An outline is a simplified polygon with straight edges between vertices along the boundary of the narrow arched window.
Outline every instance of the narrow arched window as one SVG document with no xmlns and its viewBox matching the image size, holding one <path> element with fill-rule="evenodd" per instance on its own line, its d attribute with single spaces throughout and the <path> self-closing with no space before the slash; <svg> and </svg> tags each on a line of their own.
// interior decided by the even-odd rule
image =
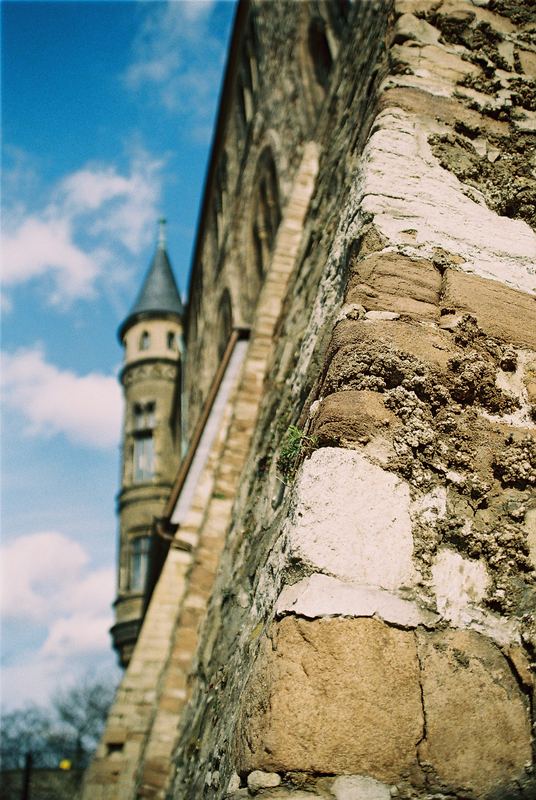
<svg viewBox="0 0 536 800">
<path fill-rule="evenodd" d="M 260 158 L 257 172 L 258 176 L 255 189 L 254 210 L 251 228 L 251 259 L 255 268 L 250 270 L 252 289 L 251 293 L 252 299 L 256 298 L 270 262 L 281 217 L 278 182 L 275 164 L 270 148 L 265 148 Z"/>
<path fill-rule="evenodd" d="M 218 357 L 221 361 L 232 333 L 233 325 L 232 305 L 229 290 L 225 289 L 221 298 L 218 311 Z"/>
<path fill-rule="evenodd" d="M 139 342 L 139 350 L 148 350 L 151 342 L 151 338 L 149 332 L 145 330 L 141 334 Z"/>
<path fill-rule="evenodd" d="M 313 64 L 316 80 L 325 91 L 328 84 L 333 61 L 326 33 L 326 28 L 324 20 L 320 17 L 315 17 L 310 24 L 308 34 L 309 53 Z"/>
<path fill-rule="evenodd" d="M 167 336 L 167 348 L 170 350 L 176 350 L 177 346 L 176 336 L 174 332 L 172 331 L 168 331 Z"/>
<path fill-rule="evenodd" d="M 308 45 L 310 58 L 312 63 L 316 80 L 324 92 L 328 88 L 329 78 L 333 63 L 332 55 L 326 33 L 326 26 L 324 20 L 320 17 L 314 17 L 310 23 L 308 33 Z"/>
</svg>

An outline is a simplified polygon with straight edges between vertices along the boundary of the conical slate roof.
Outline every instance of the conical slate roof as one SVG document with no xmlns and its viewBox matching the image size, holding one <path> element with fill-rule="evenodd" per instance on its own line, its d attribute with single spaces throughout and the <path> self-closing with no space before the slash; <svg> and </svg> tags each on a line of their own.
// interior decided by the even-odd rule
<svg viewBox="0 0 536 800">
<path fill-rule="evenodd" d="M 137 298 L 129 314 L 118 331 L 121 340 L 129 327 L 139 320 L 157 317 L 182 317 L 185 312 L 166 249 L 163 227 L 164 221 L 160 221 L 160 234 L 158 244 L 149 269 Z"/>
</svg>

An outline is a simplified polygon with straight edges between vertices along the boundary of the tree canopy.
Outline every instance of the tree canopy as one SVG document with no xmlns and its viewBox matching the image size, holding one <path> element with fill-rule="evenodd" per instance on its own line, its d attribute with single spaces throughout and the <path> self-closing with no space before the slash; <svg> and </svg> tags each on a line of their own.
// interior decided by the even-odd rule
<svg viewBox="0 0 536 800">
<path fill-rule="evenodd" d="M 57 768 L 61 761 L 69 760 L 74 768 L 85 768 L 100 739 L 108 710 L 113 698 L 115 687 L 106 681 L 85 679 L 80 683 L 59 692 L 53 697 L 50 706 L 46 708 L 33 705 L 2 714 L 2 724 L 0 734 L 1 770 L 23 769 L 26 754 L 31 751 L 34 768 Z"/>
</svg>

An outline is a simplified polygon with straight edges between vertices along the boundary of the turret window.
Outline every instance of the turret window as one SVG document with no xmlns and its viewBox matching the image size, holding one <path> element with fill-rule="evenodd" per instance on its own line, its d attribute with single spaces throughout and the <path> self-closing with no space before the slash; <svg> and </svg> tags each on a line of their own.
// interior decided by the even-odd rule
<svg viewBox="0 0 536 800">
<path fill-rule="evenodd" d="M 139 482 L 149 480 L 153 478 L 155 474 L 155 459 L 153 430 L 155 426 L 155 402 L 152 401 L 144 404 L 138 403 L 134 405 L 134 411 L 133 415 L 134 427 L 133 468 L 133 478 L 135 482 Z"/>
<path fill-rule="evenodd" d="M 129 587 L 130 591 L 136 591 L 140 592 L 144 591 L 146 582 L 148 567 L 149 546 L 150 540 L 149 536 L 139 536 L 132 540 L 130 547 L 129 566 Z"/>
<path fill-rule="evenodd" d="M 151 401 L 144 404 L 138 403 L 134 404 L 134 429 L 137 431 L 141 431 L 154 428 L 155 424 L 155 402 Z"/>
<path fill-rule="evenodd" d="M 169 350 L 176 350 L 177 348 L 177 342 L 175 332 L 171 331 L 167 333 L 167 346 Z"/>
<path fill-rule="evenodd" d="M 143 331 L 140 337 L 139 344 L 139 350 L 148 350 L 151 343 L 151 339 L 150 335 L 148 331 Z"/>
<path fill-rule="evenodd" d="M 133 454 L 134 462 L 134 481 L 140 482 L 152 479 L 155 473 L 154 439 L 152 432 L 145 432 L 135 437 Z"/>
</svg>

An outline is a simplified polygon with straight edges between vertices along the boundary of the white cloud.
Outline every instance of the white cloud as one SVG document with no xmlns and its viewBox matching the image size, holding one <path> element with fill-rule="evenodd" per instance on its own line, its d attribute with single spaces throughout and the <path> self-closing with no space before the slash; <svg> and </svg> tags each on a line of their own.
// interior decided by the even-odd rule
<svg viewBox="0 0 536 800">
<path fill-rule="evenodd" d="M 42 621 L 52 614 L 63 611 L 66 599 L 65 593 L 78 577 L 87 563 L 88 556 L 80 544 L 54 531 L 50 532 L 46 531 L 20 537 L 1 548 L 0 564 L 3 573 L 2 588 L 2 616 L 12 618 L 28 618 L 38 621 Z"/>
<path fill-rule="evenodd" d="M 149 8 L 133 44 L 134 59 L 123 77 L 130 88 L 137 89 L 145 81 L 158 83 L 170 78 L 173 72 L 181 67 L 185 60 L 187 43 L 199 43 L 206 37 L 208 19 L 215 5 L 214 0 L 195 0 L 187 2 L 179 2 L 168 0 L 168 2 L 155 4 Z"/>
<path fill-rule="evenodd" d="M 42 645 L 18 654 L 18 659 L 2 669 L 3 701 L 8 705 L 20 705 L 22 699 L 43 702 L 58 683 L 58 674 L 74 679 L 100 660 L 110 665 L 112 661 L 108 631 L 112 621 L 111 605 L 115 589 L 113 568 L 92 567 L 86 551 L 77 541 L 57 531 L 41 531 L 16 538 L 0 548 L 0 561 L 2 576 L 2 602 L 1 611 L 3 620 L 23 626 L 40 626 Z"/>
<path fill-rule="evenodd" d="M 24 219 L 14 232 L 2 238 L 3 279 L 5 287 L 21 283 L 53 271 L 57 285 L 55 295 L 68 299 L 92 296 L 94 281 L 102 268 L 95 257 L 84 252 L 72 242 L 72 225 L 68 218 L 52 218 L 46 213 L 44 217 L 30 216 Z"/>
<path fill-rule="evenodd" d="M 125 247 L 132 254 L 138 254 L 152 238 L 161 192 L 163 160 L 155 159 L 138 147 L 131 160 L 129 169 L 124 175 L 110 165 L 89 165 L 63 178 L 52 190 L 47 202 L 41 209 L 30 212 L 20 204 L 5 211 L 2 240 L 3 283 L 5 289 L 40 278 L 51 277 L 53 285 L 48 298 L 54 303 L 71 303 L 74 299 L 94 296 L 98 280 L 108 280 L 107 267 L 113 263 L 117 269 L 122 259 L 117 248 Z"/>
<path fill-rule="evenodd" d="M 80 375 L 68 370 L 62 370 L 45 360 L 44 354 L 39 347 L 4 354 L 1 377 L 4 403 L 22 414 L 28 422 L 26 433 L 32 435 L 47 435 L 62 434 L 75 443 L 97 448 L 105 448 L 115 446 L 119 440 L 122 408 L 121 392 L 115 377 L 98 373 Z"/>
<path fill-rule="evenodd" d="M 197 130 L 212 117 L 222 68 L 225 44 L 212 33 L 211 26 L 211 15 L 216 3 L 212 0 L 199 0 L 192 2 L 177 2 L 170 0 L 166 3 L 148 4 L 146 15 L 133 44 L 133 60 L 122 79 L 129 89 L 137 91 L 145 85 L 156 92 L 155 97 L 168 110 L 189 118 L 188 130 Z"/>
<path fill-rule="evenodd" d="M 110 641 L 108 631 L 111 625 L 111 615 L 100 616 L 92 616 L 82 613 L 56 620 L 50 627 L 47 638 L 40 651 L 44 657 L 61 657 L 83 653 L 89 653 L 105 649 L 110 646 Z"/>
</svg>

